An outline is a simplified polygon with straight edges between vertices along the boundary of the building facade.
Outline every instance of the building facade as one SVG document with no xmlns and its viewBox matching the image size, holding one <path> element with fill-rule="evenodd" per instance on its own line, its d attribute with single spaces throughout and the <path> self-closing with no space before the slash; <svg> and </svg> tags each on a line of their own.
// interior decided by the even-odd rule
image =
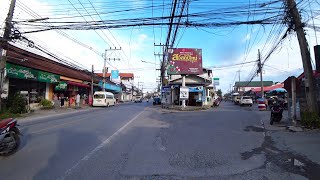
<svg viewBox="0 0 320 180">
<path fill-rule="evenodd" d="M 3 92 L 1 95 L 2 98 L 8 98 L 16 93 L 22 93 L 28 96 L 28 100 L 31 104 L 40 102 L 41 99 L 45 99 L 55 101 L 62 98 L 66 100 L 66 105 L 70 106 L 75 105 L 75 98 L 78 93 L 81 97 L 81 104 L 90 104 L 91 93 L 97 91 L 102 89 L 101 82 L 101 78 L 84 69 L 54 60 L 26 50 L 10 44 L 9 43 L 6 57 L 7 59 Z M 110 91 L 117 92 L 121 92 L 121 87 L 109 81 L 107 83 Z M 93 86 L 93 91 L 91 89 L 91 83 Z"/>
</svg>

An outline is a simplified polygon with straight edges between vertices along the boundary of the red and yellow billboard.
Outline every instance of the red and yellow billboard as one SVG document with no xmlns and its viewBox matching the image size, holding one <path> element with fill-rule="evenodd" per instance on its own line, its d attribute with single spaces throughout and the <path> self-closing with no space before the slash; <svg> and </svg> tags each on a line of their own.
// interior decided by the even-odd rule
<svg viewBox="0 0 320 180">
<path fill-rule="evenodd" d="M 169 60 L 169 64 L 167 69 L 167 73 L 170 75 L 181 74 L 185 75 L 188 74 L 202 74 L 203 71 L 202 66 L 202 49 L 184 48 L 177 48 L 173 49 L 169 49 L 168 60 Z"/>
</svg>

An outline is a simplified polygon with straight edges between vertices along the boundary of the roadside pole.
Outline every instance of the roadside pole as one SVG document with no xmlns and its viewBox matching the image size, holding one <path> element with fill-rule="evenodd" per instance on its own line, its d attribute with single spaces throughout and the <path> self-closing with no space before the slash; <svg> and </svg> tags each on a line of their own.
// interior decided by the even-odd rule
<svg viewBox="0 0 320 180">
<path fill-rule="evenodd" d="M 174 89 L 173 84 L 170 89 L 171 89 L 171 102 L 172 108 L 174 105 L 174 99 L 173 95 Z"/>
<path fill-rule="evenodd" d="M 287 7 L 288 17 L 290 17 L 289 26 L 290 27 L 296 32 L 300 48 L 301 57 L 304 71 L 305 79 L 305 88 L 307 104 L 307 108 L 309 112 L 319 113 L 318 104 L 317 105 L 316 86 L 315 81 L 313 75 L 313 71 L 312 69 L 310 53 L 307 41 L 305 35 L 304 26 L 305 26 L 301 21 L 301 17 L 298 9 L 295 0 L 285 0 Z"/>
<path fill-rule="evenodd" d="M 91 93 L 91 97 L 93 100 L 93 89 L 94 75 L 94 65 L 92 65 L 91 79 L 91 91 L 90 95 Z M 88 102 L 89 104 L 89 101 Z"/>
<path fill-rule="evenodd" d="M 186 86 L 185 83 L 186 85 L 185 80 L 185 75 L 182 75 L 182 87 L 184 87 Z M 182 100 L 182 108 L 185 108 L 186 106 L 186 100 Z"/>
<path fill-rule="evenodd" d="M 240 93 L 240 75 L 241 71 L 239 70 L 238 69 L 239 76 L 239 80 L 238 89 L 238 93 Z"/>
<path fill-rule="evenodd" d="M 107 50 L 105 50 L 104 67 L 103 65 L 103 92 L 105 92 L 105 86 L 106 82 L 105 78 L 106 74 L 106 66 L 107 54 Z"/>
<path fill-rule="evenodd" d="M 103 75 L 103 92 L 105 92 L 106 77 L 105 78 L 107 71 L 108 73 L 108 68 L 106 66 L 107 57 L 107 53 L 108 49 L 105 49 L 105 56 L 104 60 Z M 110 47 L 109 51 L 112 51 L 121 50 L 121 46 L 120 48 L 112 48 Z M 121 60 L 119 59 L 115 59 L 114 57 L 114 60 Z M 111 58 L 108 59 L 111 60 Z"/>
<path fill-rule="evenodd" d="M 16 2 L 16 0 L 11 0 L 9 11 L 6 18 L 5 22 L 3 38 L 3 42 L 1 42 L 0 49 L 0 95 L 2 94 L 3 88 L 5 70 L 6 62 L 6 53 L 9 39 L 11 34 L 12 24 L 13 15 Z M 0 96 L 0 112 L 2 109 L 2 99 Z"/>
<path fill-rule="evenodd" d="M 258 51 L 258 63 L 260 75 L 261 87 L 261 97 L 264 98 L 264 87 L 262 73 L 262 69 L 261 56 L 259 48 Z"/>
<path fill-rule="evenodd" d="M 292 100 L 293 114 L 292 118 L 293 124 L 296 124 L 296 80 L 294 76 L 291 77 L 291 82 L 292 96 Z"/>
</svg>

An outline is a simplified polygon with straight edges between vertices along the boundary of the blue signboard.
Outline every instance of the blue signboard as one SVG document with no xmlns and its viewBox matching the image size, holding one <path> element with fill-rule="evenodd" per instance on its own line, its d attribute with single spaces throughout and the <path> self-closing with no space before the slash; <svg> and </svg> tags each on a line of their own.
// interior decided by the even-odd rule
<svg viewBox="0 0 320 180">
<path fill-rule="evenodd" d="M 189 87 L 189 92 L 203 92 L 203 86 L 198 86 L 196 87 Z"/>
<path fill-rule="evenodd" d="M 121 92 L 121 87 L 120 86 L 107 83 L 105 83 L 105 89 L 111 91 L 117 92 Z M 100 87 L 103 87 L 103 84 L 101 80 L 99 83 Z"/>
<path fill-rule="evenodd" d="M 118 79 L 119 77 L 119 70 L 111 70 L 111 79 Z"/>
</svg>

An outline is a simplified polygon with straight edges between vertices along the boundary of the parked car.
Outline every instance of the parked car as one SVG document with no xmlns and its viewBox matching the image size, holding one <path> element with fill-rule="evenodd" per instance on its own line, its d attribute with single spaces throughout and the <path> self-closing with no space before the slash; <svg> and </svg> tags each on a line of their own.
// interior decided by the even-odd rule
<svg viewBox="0 0 320 180">
<path fill-rule="evenodd" d="M 251 97 L 249 96 L 242 96 L 240 102 L 240 104 L 241 106 L 246 105 L 252 106 L 253 105 L 253 101 Z"/>
<path fill-rule="evenodd" d="M 116 99 L 114 98 L 114 94 L 109 92 L 107 92 L 97 91 L 96 93 L 95 91 L 93 98 L 93 102 L 92 106 L 106 106 L 104 107 L 114 106 L 116 103 Z"/>
<path fill-rule="evenodd" d="M 161 99 L 159 97 L 155 97 L 154 99 L 153 97 L 153 105 L 160 105 L 161 103 Z"/>
</svg>

